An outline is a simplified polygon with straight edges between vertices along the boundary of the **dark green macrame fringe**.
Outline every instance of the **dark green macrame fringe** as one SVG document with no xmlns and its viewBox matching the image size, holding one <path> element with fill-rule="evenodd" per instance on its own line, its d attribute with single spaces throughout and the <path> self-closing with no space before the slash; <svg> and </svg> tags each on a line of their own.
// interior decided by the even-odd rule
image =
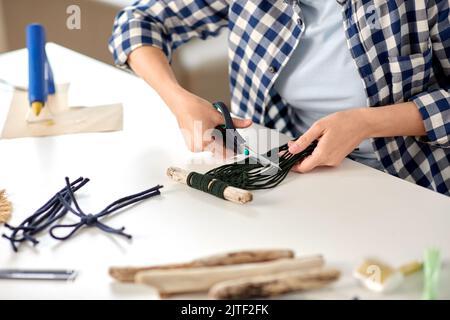
<svg viewBox="0 0 450 320">
<path fill-rule="evenodd" d="M 318 143 L 315 142 L 303 151 L 295 155 L 288 152 L 288 146 L 284 145 L 278 148 L 273 149 L 266 153 L 267 157 L 273 159 L 275 155 L 279 157 L 278 161 L 281 171 L 274 168 L 268 168 L 258 163 L 256 159 L 248 157 L 241 161 L 230 164 L 224 165 L 209 171 L 205 174 L 191 172 L 187 178 L 187 184 L 191 187 L 214 195 L 220 198 L 224 198 L 224 191 L 226 187 L 231 186 L 247 190 L 256 190 L 273 188 L 280 184 L 286 177 L 293 166 L 303 159 L 311 154 Z"/>
<path fill-rule="evenodd" d="M 293 166 L 303 159 L 311 154 L 318 143 L 313 143 L 303 151 L 295 155 L 288 152 L 288 148 L 287 144 L 267 152 L 267 157 L 273 159 L 274 152 L 280 155 L 278 164 L 282 170 L 278 170 L 274 168 L 268 169 L 252 158 L 247 158 L 241 161 L 221 166 L 207 172 L 206 175 L 221 181 L 231 186 L 247 190 L 256 190 L 273 188 L 280 184 L 286 177 Z"/>
</svg>

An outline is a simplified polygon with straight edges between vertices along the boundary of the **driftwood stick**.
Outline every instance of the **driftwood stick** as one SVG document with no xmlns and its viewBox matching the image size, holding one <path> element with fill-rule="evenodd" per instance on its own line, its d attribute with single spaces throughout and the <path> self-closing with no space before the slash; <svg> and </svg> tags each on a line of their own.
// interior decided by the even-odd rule
<svg viewBox="0 0 450 320">
<path fill-rule="evenodd" d="M 124 282 L 134 282 L 135 275 L 139 272 L 154 270 L 165 270 L 187 268 L 193 268 L 217 266 L 262 262 L 271 261 L 281 259 L 294 258 L 294 252 L 291 250 L 284 250 L 253 250 L 233 252 L 205 257 L 185 263 L 174 264 L 145 267 L 112 267 L 108 270 L 110 275 L 117 280 Z"/>
<path fill-rule="evenodd" d="M 9 202 L 6 196 L 6 191 L 4 190 L 0 190 L 0 223 L 6 223 L 10 219 L 12 211 L 12 206 L 11 202 Z"/>
<path fill-rule="evenodd" d="M 244 204 L 248 202 L 252 201 L 253 197 L 252 193 L 246 190 L 245 190 L 229 186 L 224 191 L 224 198 L 229 201 L 239 204 Z M 186 179 L 190 172 L 180 168 L 174 167 L 169 167 L 167 170 L 167 174 L 171 179 L 175 181 L 183 184 L 187 184 Z"/>
<path fill-rule="evenodd" d="M 283 259 L 274 261 L 257 263 L 199 268 L 181 269 L 146 271 L 137 273 L 135 277 L 135 282 L 153 286 L 164 296 L 184 293 L 201 292 L 209 290 L 215 284 L 224 281 L 247 277 L 265 275 L 287 271 L 302 270 L 321 267 L 324 265 L 324 259 L 320 256 L 312 256 L 308 257 L 291 259 Z"/>
<path fill-rule="evenodd" d="M 215 299 L 243 299 L 269 297 L 293 292 L 311 290 L 321 288 L 335 281 L 339 278 L 340 274 L 339 270 L 328 268 L 318 268 L 309 270 L 285 272 L 272 275 L 244 278 L 226 281 L 215 284 L 209 291 L 209 297 Z"/>
</svg>

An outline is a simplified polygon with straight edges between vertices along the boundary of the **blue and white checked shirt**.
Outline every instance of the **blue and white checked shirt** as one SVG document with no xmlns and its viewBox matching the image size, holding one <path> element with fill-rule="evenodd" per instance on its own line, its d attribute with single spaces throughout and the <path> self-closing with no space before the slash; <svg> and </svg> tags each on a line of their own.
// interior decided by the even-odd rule
<svg viewBox="0 0 450 320">
<path fill-rule="evenodd" d="M 341 4 L 344 25 L 349 49 L 365 85 L 368 105 L 375 107 L 410 101 L 415 102 L 422 116 L 427 133 L 426 137 L 397 137 L 372 139 L 375 151 L 386 172 L 450 196 L 450 0 L 334 0 Z M 272 87 L 278 73 L 287 63 L 304 29 L 301 10 L 296 0 L 141 0 L 121 11 L 116 19 L 110 45 L 117 65 L 125 67 L 129 53 L 141 46 L 149 45 L 161 48 L 170 59 L 173 51 L 194 37 L 204 39 L 218 34 L 222 28 L 229 28 L 229 67 L 232 110 L 236 115 L 247 118 L 295 137 L 299 135 L 295 125 L 296 120 L 291 108 Z"/>
</svg>

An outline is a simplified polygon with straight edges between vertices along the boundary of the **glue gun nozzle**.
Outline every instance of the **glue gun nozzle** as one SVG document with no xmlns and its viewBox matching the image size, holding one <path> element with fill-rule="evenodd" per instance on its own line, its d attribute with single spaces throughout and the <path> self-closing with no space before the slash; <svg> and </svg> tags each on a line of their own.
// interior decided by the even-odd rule
<svg viewBox="0 0 450 320">
<path fill-rule="evenodd" d="M 33 102 L 31 105 L 32 110 L 35 116 L 39 116 L 39 114 L 40 114 L 43 107 L 43 103 L 39 102 Z"/>
</svg>

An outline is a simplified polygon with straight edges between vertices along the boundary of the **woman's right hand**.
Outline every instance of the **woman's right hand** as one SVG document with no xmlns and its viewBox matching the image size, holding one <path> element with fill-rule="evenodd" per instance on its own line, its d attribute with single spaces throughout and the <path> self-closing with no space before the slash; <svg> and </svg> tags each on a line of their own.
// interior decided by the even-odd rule
<svg viewBox="0 0 450 320">
<path fill-rule="evenodd" d="M 150 46 L 142 46 L 132 51 L 129 56 L 128 61 L 129 66 L 153 88 L 161 97 L 175 115 L 178 121 L 179 126 L 182 131 L 186 144 L 191 151 L 198 152 L 205 150 L 212 140 L 212 130 L 217 126 L 224 123 L 223 116 L 213 107 L 211 103 L 187 91 L 179 85 L 167 58 L 161 49 Z M 251 125 L 251 120 L 234 119 L 235 128 L 244 128 Z"/>
<path fill-rule="evenodd" d="M 191 151 L 196 152 L 204 151 L 213 140 L 212 135 L 212 131 L 219 125 L 224 124 L 224 119 L 220 112 L 213 107 L 212 103 L 187 91 L 183 90 L 181 93 L 174 95 L 175 98 L 170 102 L 170 107 L 177 119 L 179 127 L 183 134 L 187 146 Z M 249 127 L 253 122 L 249 119 L 242 119 L 234 118 L 233 121 L 236 128 L 244 128 Z"/>
</svg>

